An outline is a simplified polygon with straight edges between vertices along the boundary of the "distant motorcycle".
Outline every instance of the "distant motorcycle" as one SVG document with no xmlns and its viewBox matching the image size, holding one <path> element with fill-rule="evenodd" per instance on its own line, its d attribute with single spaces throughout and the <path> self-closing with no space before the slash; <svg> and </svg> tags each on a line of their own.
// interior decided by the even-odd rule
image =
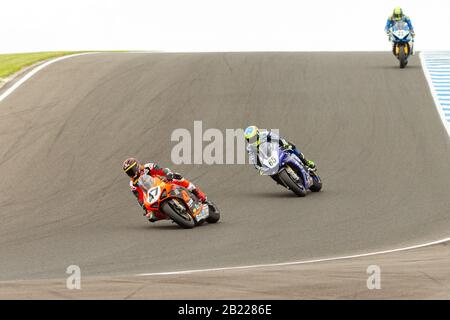
<svg viewBox="0 0 450 320">
<path fill-rule="evenodd" d="M 258 155 L 261 165 L 260 173 L 263 175 L 267 175 L 271 176 L 280 184 L 295 193 L 297 196 L 302 197 L 306 196 L 308 190 L 315 192 L 321 191 L 322 183 L 321 179 L 317 173 L 304 166 L 300 159 L 290 150 L 281 149 L 278 142 L 264 142 L 259 147 Z"/>
<path fill-rule="evenodd" d="M 410 57 L 412 48 L 410 47 L 410 43 L 412 39 L 411 33 L 407 23 L 403 21 L 398 21 L 392 26 L 390 34 L 390 40 L 393 44 L 393 53 L 398 59 L 400 64 L 400 68 L 405 68 L 408 63 L 408 58 Z"/>
<path fill-rule="evenodd" d="M 218 222 L 220 218 L 220 213 L 216 205 L 211 200 L 204 204 L 191 192 L 187 189 L 172 183 L 163 177 L 154 177 L 147 175 L 142 175 L 139 179 L 139 183 L 143 190 L 144 205 L 148 211 L 153 211 L 157 215 L 169 218 L 183 228 L 192 228 L 205 222 L 212 223 Z"/>
</svg>

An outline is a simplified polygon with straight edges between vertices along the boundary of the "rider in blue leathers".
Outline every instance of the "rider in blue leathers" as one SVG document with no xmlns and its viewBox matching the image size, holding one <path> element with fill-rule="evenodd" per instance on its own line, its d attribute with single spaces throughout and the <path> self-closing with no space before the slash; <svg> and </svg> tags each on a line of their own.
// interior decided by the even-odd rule
<svg viewBox="0 0 450 320">
<path fill-rule="evenodd" d="M 386 34 L 390 37 L 391 33 L 391 29 L 394 25 L 397 22 L 402 21 L 406 23 L 407 23 L 412 39 L 410 42 L 411 52 L 412 55 L 414 55 L 414 40 L 415 34 L 413 26 L 409 17 L 405 15 L 404 15 L 403 11 L 400 7 L 396 7 L 393 11 L 392 15 L 388 17 L 386 24 L 385 29 Z"/>
<path fill-rule="evenodd" d="M 300 159 L 302 163 L 312 171 L 316 171 L 316 167 L 314 162 L 305 158 L 305 156 L 291 143 L 281 137 L 272 131 L 263 129 L 261 130 L 254 126 L 248 126 L 244 132 L 245 138 L 248 144 L 247 147 L 247 151 L 249 155 L 249 160 L 252 165 L 259 171 L 262 167 L 258 155 L 258 149 L 260 144 L 265 141 L 269 142 L 278 141 L 280 147 L 285 150 L 289 150 L 293 153 Z M 278 182 L 275 177 L 271 176 L 271 177 Z"/>
</svg>

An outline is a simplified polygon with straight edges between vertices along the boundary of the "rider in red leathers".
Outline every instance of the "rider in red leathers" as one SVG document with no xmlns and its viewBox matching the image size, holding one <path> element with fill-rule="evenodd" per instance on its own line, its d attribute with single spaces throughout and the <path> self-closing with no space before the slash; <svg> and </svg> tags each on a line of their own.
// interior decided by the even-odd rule
<svg viewBox="0 0 450 320">
<path fill-rule="evenodd" d="M 136 197 L 140 205 L 144 211 L 144 215 L 148 218 L 151 223 L 165 218 L 152 212 L 148 212 L 144 205 L 143 198 L 143 191 L 138 182 L 141 175 L 160 176 L 165 177 L 174 184 L 181 186 L 191 191 L 195 195 L 204 203 L 207 199 L 206 195 L 197 187 L 177 173 L 172 172 L 169 168 L 160 168 L 156 163 L 149 163 L 142 165 L 140 163 L 136 158 L 127 158 L 123 164 L 123 170 L 130 178 L 130 187 L 132 192 Z"/>
</svg>

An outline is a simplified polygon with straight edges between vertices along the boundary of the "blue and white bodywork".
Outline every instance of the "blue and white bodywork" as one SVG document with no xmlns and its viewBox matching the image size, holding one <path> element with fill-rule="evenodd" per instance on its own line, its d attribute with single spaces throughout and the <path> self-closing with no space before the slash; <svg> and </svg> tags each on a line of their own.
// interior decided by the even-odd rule
<svg viewBox="0 0 450 320">
<path fill-rule="evenodd" d="M 302 162 L 291 150 L 287 150 L 280 148 L 278 142 L 264 142 L 259 146 L 258 157 L 261 164 L 260 174 L 270 176 L 280 184 L 289 189 L 299 196 L 305 196 L 308 189 L 314 192 L 321 190 L 322 184 L 319 176 L 304 166 Z"/>
<path fill-rule="evenodd" d="M 410 28 L 408 24 L 404 21 L 398 21 L 392 26 L 390 34 L 390 40 L 393 44 L 393 53 L 398 59 L 400 63 L 400 68 L 404 68 L 408 63 L 408 59 L 412 52 L 413 40 Z"/>
</svg>

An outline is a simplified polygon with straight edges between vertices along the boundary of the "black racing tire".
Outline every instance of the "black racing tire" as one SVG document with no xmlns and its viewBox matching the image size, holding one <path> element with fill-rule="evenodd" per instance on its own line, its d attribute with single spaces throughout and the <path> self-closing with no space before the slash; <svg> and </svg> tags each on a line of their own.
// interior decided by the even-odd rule
<svg viewBox="0 0 450 320">
<path fill-rule="evenodd" d="M 195 222 L 193 218 L 186 209 L 185 212 L 179 212 L 175 209 L 173 208 L 176 208 L 175 204 L 171 205 L 169 200 L 162 205 L 161 210 L 162 211 L 181 227 L 185 229 L 189 229 L 194 227 L 195 226 Z"/>
<path fill-rule="evenodd" d="M 209 215 L 207 219 L 205 220 L 209 223 L 217 223 L 220 219 L 220 213 L 216 205 L 213 203 L 209 201 L 207 202 L 209 209 Z"/>
<path fill-rule="evenodd" d="M 319 192 L 322 188 L 322 182 L 318 174 L 312 173 L 311 176 L 313 180 L 313 184 L 309 189 L 313 192 Z"/>
<path fill-rule="evenodd" d="M 305 197 L 307 193 L 307 190 L 303 187 L 299 186 L 287 172 L 288 171 L 284 170 L 279 173 L 279 177 L 282 182 L 293 192 L 298 196 L 301 197 Z"/>
<path fill-rule="evenodd" d="M 399 54 L 400 68 L 402 69 L 406 67 L 407 63 L 407 57 L 404 51 L 404 46 L 406 45 L 400 45 L 399 48 Z"/>
</svg>

